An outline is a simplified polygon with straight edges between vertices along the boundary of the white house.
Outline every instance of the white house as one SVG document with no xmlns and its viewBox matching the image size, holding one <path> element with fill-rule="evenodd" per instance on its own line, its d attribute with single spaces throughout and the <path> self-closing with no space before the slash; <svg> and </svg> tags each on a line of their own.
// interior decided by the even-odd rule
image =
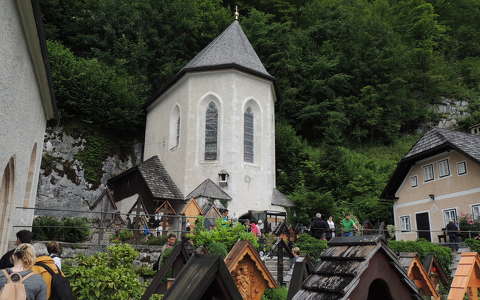
<svg viewBox="0 0 480 300">
<path fill-rule="evenodd" d="M 0 253 L 6 250 L 8 238 L 13 238 L 15 231 L 23 228 L 16 228 L 12 230 L 13 226 L 30 226 L 33 219 L 33 209 L 16 209 L 16 207 L 35 208 L 36 190 L 46 126 L 47 121 L 56 117 L 56 108 L 50 84 L 48 68 L 46 64 L 46 48 L 40 21 L 38 1 L 18 0 L 5 0 L 0 2 Z"/>
<path fill-rule="evenodd" d="M 293 205 L 290 201 L 275 189 L 275 117 L 274 104 L 276 100 L 273 76 L 268 73 L 243 31 L 238 21 L 234 21 L 229 27 L 185 65 L 167 86 L 156 93 L 147 106 L 147 113 L 144 158 L 148 159 L 153 156 L 157 155 L 183 195 L 187 195 L 207 179 L 214 181 L 231 197 L 228 206 L 231 216 L 239 217 L 250 211 L 285 211 L 284 207 Z"/>
</svg>

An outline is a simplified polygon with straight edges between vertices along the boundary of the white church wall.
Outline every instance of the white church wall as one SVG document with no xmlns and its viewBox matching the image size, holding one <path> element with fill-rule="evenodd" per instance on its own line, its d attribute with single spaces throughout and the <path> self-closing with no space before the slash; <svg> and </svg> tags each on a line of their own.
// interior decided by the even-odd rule
<svg viewBox="0 0 480 300">
<path fill-rule="evenodd" d="M 0 28 L 2 28 L 0 36 L 0 60 L 2 64 L 0 72 L 0 177 L 3 176 L 3 172 L 10 158 L 14 157 L 15 162 L 13 196 L 13 202 L 8 204 L 6 213 L 8 222 L 6 223 L 9 233 L 10 239 L 14 239 L 15 233 L 22 228 L 12 230 L 12 226 L 30 226 L 33 218 L 33 210 L 16 209 L 15 207 L 21 207 L 24 203 L 33 146 L 37 143 L 37 149 L 33 166 L 33 175 L 28 205 L 34 208 L 37 190 L 38 173 L 41 160 L 41 152 L 46 124 L 46 120 L 32 63 L 17 12 L 14 1 L 5 1 L 0 12 Z M 1 240 L 0 251 L 4 251 L 8 244 Z"/>
<path fill-rule="evenodd" d="M 269 210 L 274 186 L 274 132 L 272 83 L 241 72 L 230 70 L 198 73 L 190 78 L 191 106 L 197 109 L 190 114 L 189 119 L 197 118 L 196 138 L 190 140 L 192 147 L 197 147 L 196 152 L 187 152 L 186 190 L 191 191 L 206 178 L 210 178 L 218 183 L 218 174 L 221 170 L 225 170 L 230 174 L 229 183 L 225 190 L 234 199 L 229 204 L 229 211 L 237 217 L 249 210 Z M 196 106 L 194 105 L 206 95 L 216 95 L 221 105 L 219 112 L 221 116 L 219 120 L 219 159 L 214 162 L 207 162 L 203 161 L 204 125 L 204 106 L 202 102 Z M 253 164 L 244 162 L 243 149 L 243 140 L 244 136 L 243 127 L 244 110 L 247 104 L 253 100 L 258 105 L 257 109 L 261 112 L 261 116 L 256 116 L 254 120 L 262 122 L 254 129 L 256 147 L 259 155 Z"/>
<path fill-rule="evenodd" d="M 232 215 L 239 216 L 251 210 L 266 210 L 271 209 L 272 192 L 275 185 L 275 133 L 273 84 L 269 81 L 235 70 L 219 70 L 206 72 L 188 73 L 181 79 L 148 110 L 145 143 L 145 159 L 158 154 L 170 175 L 185 196 L 189 193 L 208 177 L 218 184 L 218 173 L 224 169 L 229 173 L 229 184 L 223 189 L 233 198 L 228 207 Z M 216 104 L 218 113 L 217 150 L 217 160 L 209 161 L 204 160 L 205 140 L 205 115 L 208 104 L 212 101 Z M 244 162 L 244 112 L 249 105 L 254 111 L 254 163 Z M 180 144 L 174 151 L 168 150 L 171 112 L 177 104 L 180 108 L 181 122 Z"/>
<path fill-rule="evenodd" d="M 183 193 L 182 188 L 184 184 L 186 142 L 188 129 L 187 124 L 189 121 L 187 117 L 188 113 L 188 77 L 185 76 L 175 84 L 155 105 L 150 107 L 147 115 L 145 140 L 144 161 L 154 155 L 158 155 L 170 175 Z M 180 134 L 179 145 L 172 149 L 169 144 L 170 127 L 171 117 L 175 115 L 174 110 L 177 105 L 180 111 Z"/>
</svg>

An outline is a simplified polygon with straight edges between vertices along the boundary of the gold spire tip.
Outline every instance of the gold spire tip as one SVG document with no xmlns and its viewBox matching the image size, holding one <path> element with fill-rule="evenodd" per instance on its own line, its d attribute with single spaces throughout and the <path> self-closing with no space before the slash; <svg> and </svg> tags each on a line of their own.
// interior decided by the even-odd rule
<svg viewBox="0 0 480 300">
<path fill-rule="evenodd" d="M 239 15 L 240 15 L 238 10 L 238 6 L 236 4 L 235 9 L 235 15 L 234 13 L 235 17 L 235 20 L 238 20 L 239 19 Z"/>
</svg>

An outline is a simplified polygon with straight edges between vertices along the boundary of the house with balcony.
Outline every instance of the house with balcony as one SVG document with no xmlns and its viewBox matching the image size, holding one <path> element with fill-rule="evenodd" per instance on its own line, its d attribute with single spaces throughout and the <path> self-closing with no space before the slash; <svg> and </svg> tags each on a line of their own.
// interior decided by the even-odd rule
<svg viewBox="0 0 480 300">
<path fill-rule="evenodd" d="M 396 229 L 396 239 L 401 240 L 415 240 L 419 238 L 424 238 L 433 242 L 438 242 L 438 236 L 443 234 L 443 230 L 450 221 L 458 222 L 460 215 L 470 215 L 475 219 L 480 219 L 480 137 L 479 133 L 480 126 L 476 126 L 471 129 L 471 133 L 435 128 L 429 131 L 421 137 L 411 149 L 399 162 L 382 194 L 383 199 L 393 200 L 394 221 Z"/>
</svg>

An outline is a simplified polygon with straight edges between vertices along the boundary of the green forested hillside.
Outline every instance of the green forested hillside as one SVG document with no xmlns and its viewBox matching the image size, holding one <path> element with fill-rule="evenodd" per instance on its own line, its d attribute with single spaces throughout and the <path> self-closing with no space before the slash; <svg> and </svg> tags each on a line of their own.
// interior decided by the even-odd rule
<svg viewBox="0 0 480 300">
<path fill-rule="evenodd" d="M 142 106 L 153 91 L 161 86 L 232 21 L 232 12 L 235 5 L 240 7 L 240 23 L 266 67 L 277 78 L 277 179 L 279 188 L 300 203 L 297 218 L 306 219 L 316 210 L 334 214 L 349 209 L 363 219 L 388 219 L 389 205 L 380 203 L 378 197 L 396 162 L 414 142 L 417 129 L 432 126 L 442 117 L 432 107 L 448 98 L 469 102 L 470 116 L 459 123 L 464 127 L 480 120 L 480 0 L 223 0 L 43 0 L 42 4 L 55 90 L 64 123 L 79 122 L 85 127 L 132 135 L 142 131 L 144 122 Z"/>
</svg>

